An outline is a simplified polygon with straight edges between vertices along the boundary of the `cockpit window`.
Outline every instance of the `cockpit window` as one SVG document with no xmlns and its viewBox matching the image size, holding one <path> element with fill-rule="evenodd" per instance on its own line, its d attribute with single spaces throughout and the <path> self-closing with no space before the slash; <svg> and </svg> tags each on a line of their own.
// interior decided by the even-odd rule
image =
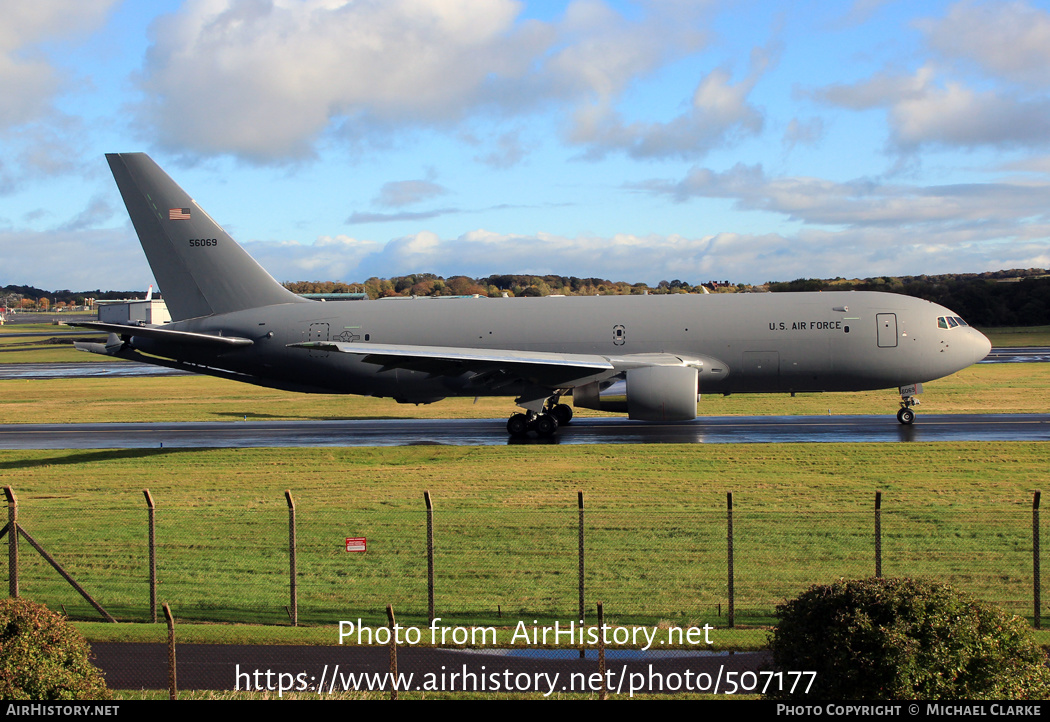
<svg viewBox="0 0 1050 722">
<path fill-rule="evenodd" d="M 938 328 L 945 329 L 960 327 L 967 327 L 968 325 L 962 318 L 955 316 L 952 317 L 942 316 L 937 319 Z"/>
</svg>

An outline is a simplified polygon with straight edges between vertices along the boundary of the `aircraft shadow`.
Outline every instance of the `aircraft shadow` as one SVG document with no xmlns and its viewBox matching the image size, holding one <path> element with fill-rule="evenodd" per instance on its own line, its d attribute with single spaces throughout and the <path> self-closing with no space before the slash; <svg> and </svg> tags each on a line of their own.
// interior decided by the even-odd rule
<svg viewBox="0 0 1050 722">
<path fill-rule="evenodd" d="M 62 454 L 45 458 L 14 460 L 0 463 L 0 469 L 9 469 L 14 470 L 59 465 L 74 465 L 93 462 L 127 459 L 135 459 L 191 452 L 209 451 L 207 448 L 174 448 L 168 449 L 153 448 L 149 449 L 110 449 L 70 454 Z"/>
</svg>

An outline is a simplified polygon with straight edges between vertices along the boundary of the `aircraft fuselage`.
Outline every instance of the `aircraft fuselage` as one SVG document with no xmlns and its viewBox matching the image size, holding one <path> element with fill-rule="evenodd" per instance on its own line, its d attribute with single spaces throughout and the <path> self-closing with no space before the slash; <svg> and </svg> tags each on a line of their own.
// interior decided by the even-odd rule
<svg viewBox="0 0 1050 722">
<path fill-rule="evenodd" d="M 712 359 L 723 369 L 701 368 L 698 377 L 701 393 L 848 391 L 889 388 L 943 377 L 977 362 L 988 353 L 987 339 L 971 327 L 939 328 L 937 319 L 953 312 L 931 302 L 895 294 L 864 292 L 818 293 L 612 296 L 594 297 L 399 299 L 275 305 L 169 324 L 165 328 L 252 339 L 254 345 L 219 353 L 135 336 L 133 347 L 160 356 L 335 393 L 392 397 L 409 402 L 434 400 L 446 396 L 516 395 L 516 388 L 471 385 L 471 373 L 434 377 L 431 372 L 392 368 L 331 351 L 288 347 L 295 343 L 333 341 L 360 344 L 404 344 L 615 356 L 657 353 Z"/>
</svg>

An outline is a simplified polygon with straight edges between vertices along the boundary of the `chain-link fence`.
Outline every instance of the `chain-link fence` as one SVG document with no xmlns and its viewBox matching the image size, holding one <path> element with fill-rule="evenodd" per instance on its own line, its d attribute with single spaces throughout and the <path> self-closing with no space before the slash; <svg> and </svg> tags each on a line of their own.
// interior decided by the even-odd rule
<svg viewBox="0 0 1050 722">
<path fill-rule="evenodd" d="M 922 577 L 951 584 L 1039 624 L 1038 500 L 1003 499 L 1000 507 L 964 510 L 900 506 L 888 498 L 862 512 L 857 499 L 843 499 L 844 511 L 762 511 L 758 500 L 738 496 L 732 508 L 662 510 L 582 508 L 582 500 L 569 495 L 561 509 L 444 509 L 437 497 L 432 512 L 433 552 L 428 554 L 428 513 L 421 496 L 418 510 L 271 508 L 169 508 L 155 499 L 155 604 L 168 603 L 180 620 L 313 625 L 360 619 L 367 625 L 382 626 L 390 603 L 404 624 L 429 625 L 431 611 L 450 625 L 497 625 L 575 620 L 602 599 L 611 624 L 740 626 L 772 624 L 775 605 L 815 583 L 876 575 Z M 100 619 L 100 615 L 27 540 L 31 538 L 108 613 L 119 621 L 151 621 L 150 516 L 145 502 L 60 511 L 37 499 L 17 506 L 12 493 L 4 535 L 10 549 L 13 517 L 21 533 L 3 571 L 10 591 L 63 610 L 73 619 Z M 347 551 L 349 539 L 361 540 L 367 551 Z"/>
</svg>

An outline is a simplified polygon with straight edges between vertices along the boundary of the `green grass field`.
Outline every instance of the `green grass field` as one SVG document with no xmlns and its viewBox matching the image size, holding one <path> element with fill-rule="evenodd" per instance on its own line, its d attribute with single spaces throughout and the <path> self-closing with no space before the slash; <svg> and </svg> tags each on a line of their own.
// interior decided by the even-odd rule
<svg viewBox="0 0 1050 722">
<path fill-rule="evenodd" d="M 1050 326 L 1032 326 L 1030 327 L 1008 327 L 986 328 L 979 329 L 992 341 L 993 347 L 1037 346 L 1050 346 Z"/>
<path fill-rule="evenodd" d="M 813 583 L 873 573 L 873 491 L 883 490 L 884 573 L 942 578 L 1023 615 L 1031 616 L 1031 495 L 1046 479 L 1046 444 L 1038 443 L 901 445 L 861 444 L 592 447 L 425 447 L 357 449 L 165 450 L 0 452 L 0 484 L 13 486 L 20 499 L 20 522 L 121 620 L 146 619 L 145 509 L 140 489 L 149 486 L 157 503 L 161 595 L 183 620 L 287 624 L 287 513 L 282 491 L 291 488 L 297 502 L 300 620 L 312 625 L 359 617 L 378 625 L 389 602 L 408 624 L 426 622 L 424 489 L 431 491 L 436 504 L 437 608 L 446 623 L 500 625 L 521 619 L 570 620 L 577 610 L 576 490 L 586 498 L 587 599 L 602 599 L 612 622 L 649 625 L 710 623 L 725 626 L 727 607 L 725 492 L 734 491 L 736 623 L 745 626 L 770 624 L 773 605 Z M 79 619 L 95 613 L 26 549 L 22 569 L 24 594 L 59 605 Z M 340 548 L 346 536 L 368 536 L 368 554 L 348 554 Z"/>
</svg>

